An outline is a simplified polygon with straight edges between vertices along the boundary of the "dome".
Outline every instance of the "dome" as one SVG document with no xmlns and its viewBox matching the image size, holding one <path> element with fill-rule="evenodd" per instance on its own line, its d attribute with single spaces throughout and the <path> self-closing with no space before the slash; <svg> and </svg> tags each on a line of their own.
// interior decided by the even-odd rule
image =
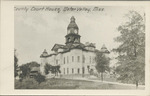
<svg viewBox="0 0 150 96">
<path fill-rule="evenodd" d="M 78 29 L 78 27 L 76 23 L 75 24 L 75 19 L 73 15 L 70 20 L 70 24 L 68 25 L 67 29 L 69 29 L 73 28 Z"/>
</svg>

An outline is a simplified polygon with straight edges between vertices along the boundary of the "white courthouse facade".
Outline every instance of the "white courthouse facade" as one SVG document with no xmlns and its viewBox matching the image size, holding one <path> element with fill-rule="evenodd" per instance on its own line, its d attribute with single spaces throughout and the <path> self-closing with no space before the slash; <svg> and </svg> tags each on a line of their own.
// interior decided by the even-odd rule
<svg viewBox="0 0 150 96">
<path fill-rule="evenodd" d="M 43 75 L 45 74 L 44 69 L 45 64 L 47 63 L 51 65 L 56 66 L 60 65 L 61 74 L 63 75 L 74 74 L 89 74 L 89 71 L 92 70 L 96 72 L 95 65 L 96 65 L 95 58 L 96 54 L 95 53 L 96 47 L 94 43 L 90 43 L 82 44 L 80 41 L 79 29 L 76 23 L 75 22 L 75 18 L 71 16 L 70 23 L 67 28 L 67 35 L 65 36 L 66 42 L 64 45 L 60 44 L 54 44 L 53 48 L 50 50 L 54 53 L 50 54 L 49 55 L 45 49 L 43 53 L 42 52 L 41 57 L 40 55 L 41 61 L 40 70 Z M 102 46 L 101 50 L 100 51 L 105 53 L 108 54 L 109 54 L 109 52 L 105 46 Z"/>
</svg>

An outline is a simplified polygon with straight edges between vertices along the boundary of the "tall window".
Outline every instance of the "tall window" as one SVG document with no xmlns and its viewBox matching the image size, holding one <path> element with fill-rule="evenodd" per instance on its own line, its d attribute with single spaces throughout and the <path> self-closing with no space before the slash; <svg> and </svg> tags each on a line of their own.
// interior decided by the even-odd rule
<svg viewBox="0 0 150 96">
<path fill-rule="evenodd" d="M 90 64 L 91 62 L 91 55 L 90 57 Z"/>
<path fill-rule="evenodd" d="M 56 64 L 58 64 L 58 60 L 56 60 Z"/>
<path fill-rule="evenodd" d="M 67 55 L 67 63 L 69 63 L 69 57 Z"/>
<path fill-rule="evenodd" d="M 80 56 L 78 56 L 77 59 L 78 62 L 80 62 Z"/>
<path fill-rule="evenodd" d="M 65 73 L 65 67 L 64 69 L 64 75 Z"/>
<path fill-rule="evenodd" d="M 65 63 L 65 56 L 64 58 L 64 65 Z"/>
<path fill-rule="evenodd" d="M 78 67 L 78 75 L 80 73 L 80 69 Z"/>
<path fill-rule="evenodd" d="M 84 64 L 85 62 L 85 56 L 83 54 L 82 58 Z"/>
<path fill-rule="evenodd" d="M 74 74 L 74 69 L 72 67 L 72 74 Z"/>
<path fill-rule="evenodd" d="M 74 62 L 74 56 L 72 56 L 72 62 Z"/>
<path fill-rule="evenodd" d="M 67 68 L 67 74 L 69 74 L 69 68 Z"/>
</svg>

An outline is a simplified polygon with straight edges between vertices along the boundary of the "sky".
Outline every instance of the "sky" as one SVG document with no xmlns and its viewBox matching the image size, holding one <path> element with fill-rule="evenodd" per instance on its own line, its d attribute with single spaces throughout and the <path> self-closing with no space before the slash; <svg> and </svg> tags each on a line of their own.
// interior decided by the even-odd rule
<svg viewBox="0 0 150 96">
<path fill-rule="evenodd" d="M 46 8 L 47 6 L 17 6 L 15 7 L 14 20 L 14 34 L 15 42 L 14 42 L 17 55 L 17 56 L 19 60 L 18 65 L 24 64 L 33 61 L 40 63 L 40 56 L 44 50 L 45 48 L 49 54 L 52 53 L 51 50 L 55 43 L 56 44 L 65 44 L 65 36 L 67 33 L 67 27 L 70 22 L 70 17 L 74 16 L 76 20 L 76 24 L 78 25 L 79 29 L 79 33 L 81 36 L 81 43 L 89 42 L 91 43 L 95 43 L 96 45 L 96 49 L 100 49 L 104 43 L 108 50 L 111 50 L 119 45 L 117 42 L 114 42 L 114 38 L 120 35 L 118 31 L 117 32 L 117 27 L 125 22 L 126 22 L 125 14 L 126 14 L 131 10 L 136 11 L 143 15 L 145 9 L 141 6 L 128 6 L 124 7 L 102 6 L 98 6 L 99 8 L 103 8 L 103 11 L 89 11 L 91 12 L 83 11 L 60 11 L 58 14 L 58 11 L 46 11 L 41 8 Z M 97 6 L 71 6 L 69 7 L 78 8 L 88 8 L 92 9 Z M 49 7 L 54 9 L 55 8 L 60 8 L 60 10 L 63 10 L 63 8 L 68 6 L 48 6 Z M 36 10 L 35 12 L 35 8 L 40 8 L 42 9 L 40 10 Z M 34 8 L 32 7 L 35 7 L 34 10 L 30 10 Z M 29 10 L 24 10 L 27 9 Z"/>
</svg>

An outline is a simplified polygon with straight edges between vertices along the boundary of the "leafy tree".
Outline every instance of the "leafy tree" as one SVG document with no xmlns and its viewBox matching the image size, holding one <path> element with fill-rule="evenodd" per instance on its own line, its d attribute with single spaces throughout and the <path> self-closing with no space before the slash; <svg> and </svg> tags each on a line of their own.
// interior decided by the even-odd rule
<svg viewBox="0 0 150 96">
<path fill-rule="evenodd" d="M 39 64 L 38 63 L 33 61 L 34 62 L 27 63 L 20 66 L 20 68 L 22 72 L 21 76 L 24 78 L 25 77 L 29 76 L 30 72 L 33 67 L 39 67 L 41 65 Z"/>
<path fill-rule="evenodd" d="M 24 64 L 20 66 L 20 68 L 22 72 L 21 76 L 22 74 L 22 78 L 24 78 L 28 76 L 29 76 L 31 69 L 28 64 Z"/>
<path fill-rule="evenodd" d="M 56 66 L 51 66 L 50 69 L 51 73 L 55 74 L 55 76 L 58 76 L 58 73 L 61 73 L 60 68 L 60 66 L 58 65 Z"/>
<path fill-rule="evenodd" d="M 140 14 L 134 11 L 130 11 L 129 13 L 125 15 L 127 17 L 128 21 L 118 27 L 118 31 L 119 31 L 121 35 L 115 38 L 115 41 L 120 43 L 120 46 L 117 48 L 113 50 L 118 53 L 119 53 L 118 60 L 119 61 L 118 64 L 121 64 L 117 67 L 116 72 L 121 76 L 118 79 L 125 82 L 130 82 L 135 83 L 138 88 L 138 83 L 142 81 L 143 82 L 144 82 L 145 74 L 145 39 L 145 32 L 144 34 L 145 29 L 144 20 Z"/>
<path fill-rule="evenodd" d="M 109 58 L 104 55 L 106 54 L 98 51 L 96 51 L 96 66 L 95 66 L 98 73 L 100 74 L 101 72 L 101 79 L 103 82 L 103 74 L 105 71 L 109 71 L 109 64 L 110 58 Z"/>
<path fill-rule="evenodd" d="M 58 73 L 61 73 L 60 68 L 60 66 L 59 65 L 55 66 L 53 66 L 47 63 L 44 67 L 45 71 L 44 69 L 46 75 L 50 73 L 49 72 L 50 70 L 52 74 L 55 74 L 55 76 L 58 76 Z"/>
<path fill-rule="evenodd" d="M 18 57 L 17 59 L 16 54 L 14 54 L 14 76 L 16 77 L 18 74 L 17 70 L 18 66 Z M 16 51 L 16 50 L 15 49 L 15 51 Z"/>
</svg>

